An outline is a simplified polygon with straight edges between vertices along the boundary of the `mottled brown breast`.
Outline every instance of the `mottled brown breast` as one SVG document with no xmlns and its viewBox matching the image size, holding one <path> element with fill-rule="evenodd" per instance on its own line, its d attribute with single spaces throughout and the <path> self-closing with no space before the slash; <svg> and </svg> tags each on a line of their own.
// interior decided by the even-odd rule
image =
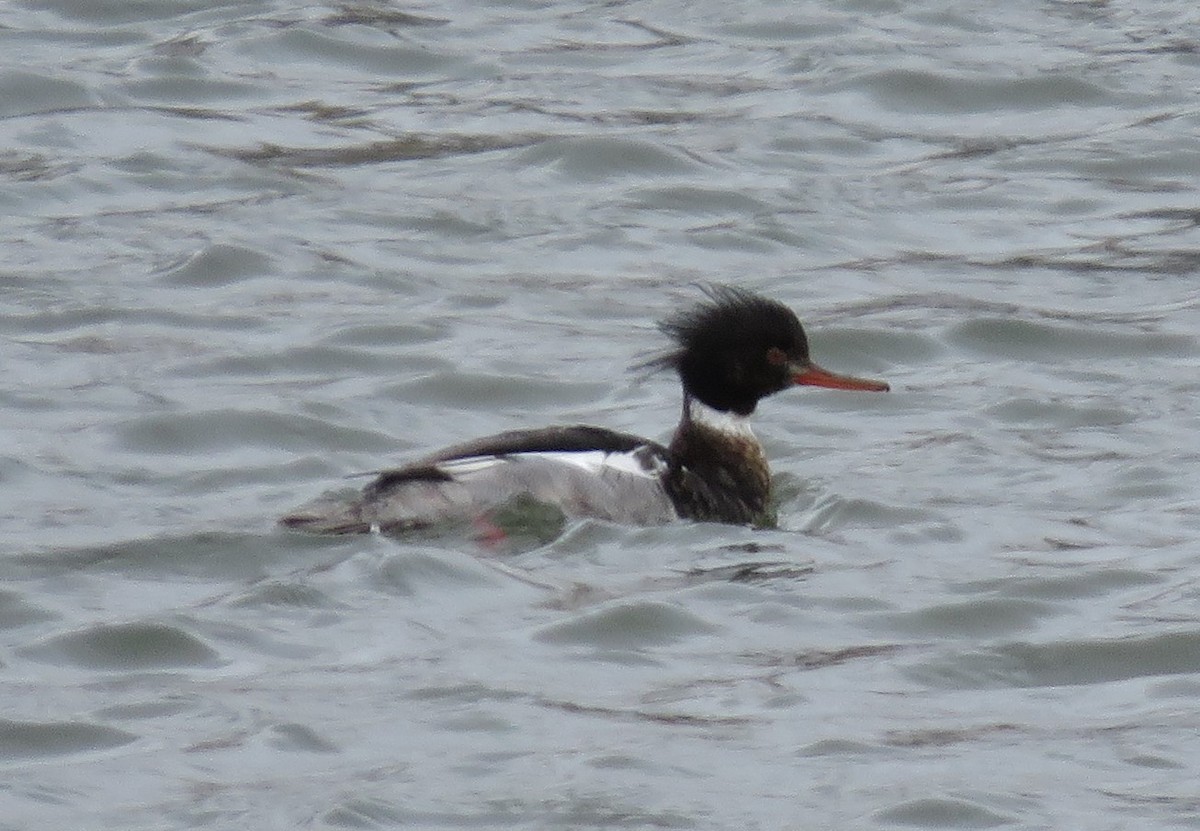
<svg viewBox="0 0 1200 831">
<path fill-rule="evenodd" d="M 692 519 L 740 524 L 761 524 L 767 516 L 770 496 L 770 471 L 762 446 L 748 430 L 734 433 L 689 420 L 678 429 L 669 448 L 671 461 L 666 486 L 681 516 Z"/>
</svg>

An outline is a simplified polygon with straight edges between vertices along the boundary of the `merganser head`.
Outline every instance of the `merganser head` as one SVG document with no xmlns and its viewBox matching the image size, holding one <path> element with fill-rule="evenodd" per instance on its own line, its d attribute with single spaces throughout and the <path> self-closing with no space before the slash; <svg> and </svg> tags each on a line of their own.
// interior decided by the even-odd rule
<svg viewBox="0 0 1200 831">
<path fill-rule="evenodd" d="M 677 348 L 643 365 L 649 368 L 674 368 L 679 374 L 686 394 L 716 410 L 743 416 L 751 414 L 761 398 L 798 384 L 850 390 L 888 391 L 887 383 L 830 373 L 811 362 L 806 334 L 794 313 L 784 305 L 735 286 L 715 285 L 703 288 L 708 299 L 661 322 L 659 328 L 675 342 Z"/>
</svg>

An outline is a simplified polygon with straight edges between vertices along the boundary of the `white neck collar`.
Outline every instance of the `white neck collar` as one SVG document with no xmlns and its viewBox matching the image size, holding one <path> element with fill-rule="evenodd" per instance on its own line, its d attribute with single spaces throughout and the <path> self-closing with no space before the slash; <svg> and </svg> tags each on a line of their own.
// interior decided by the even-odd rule
<svg viewBox="0 0 1200 831">
<path fill-rule="evenodd" d="M 691 422 L 722 434 L 737 437 L 753 438 L 753 432 L 748 418 L 729 412 L 719 411 L 690 396 L 685 399 L 684 407 L 686 416 Z"/>
</svg>

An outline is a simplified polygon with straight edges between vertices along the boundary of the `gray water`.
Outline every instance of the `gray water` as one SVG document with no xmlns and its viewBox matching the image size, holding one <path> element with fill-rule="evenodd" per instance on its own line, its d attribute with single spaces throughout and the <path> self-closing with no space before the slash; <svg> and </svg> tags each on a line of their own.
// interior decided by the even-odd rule
<svg viewBox="0 0 1200 831">
<path fill-rule="evenodd" d="M 1167 828 L 1200 826 L 1200 473 L 1196 463 L 1200 238 L 1200 8 L 1193 2 L 674 2 L 446 4 L 20 0 L 0 7 L 0 633 L 0 829 L 327 828 Z M 502 552 L 465 537 L 313 539 L 275 529 L 274 517 L 345 479 L 459 440 L 519 426 L 582 421 L 665 439 L 679 411 L 670 377 L 639 378 L 625 368 L 662 344 L 653 321 L 697 297 L 702 281 L 737 283 L 787 302 L 809 326 L 815 359 L 832 369 L 889 379 L 890 396 L 795 390 L 763 402 L 754 421 L 780 481 L 780 530 L 680 524 L 644 529 L 575 522 L 548 541 Z"/>
</svg>

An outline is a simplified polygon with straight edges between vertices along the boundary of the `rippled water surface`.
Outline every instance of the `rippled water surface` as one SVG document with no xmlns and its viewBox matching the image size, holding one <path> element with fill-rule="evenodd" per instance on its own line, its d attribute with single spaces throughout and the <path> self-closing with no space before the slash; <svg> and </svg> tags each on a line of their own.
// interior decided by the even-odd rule
<svg viewBox="0 0 1200 831">
<path fill-rule="evenodd" d="M 1200 536 L 1197 393 L 1200 238 L 1200 11 L 1194 2 L 670 2 L 454 4 L 17 0 L 0 8 L 0 425 L 0 828 L 1160 828 L 1200 826 Z M 781 530 L 681 524 L 644 529 L 575 522 L 547 542 L 500 550 L 463 537 L 313 539 L 275 529 L 274 517 L 344 479 L 441 445 L 516 426 L 585 421 L 665 439 L 679 410 L 674 382 L 625 370 L 660 343 L 653 321 L 694 298 L 705 280 L 740 284 L 789 303 L 807 323 L 821 364 L 891 381 L 890 396 L 796 390 L 763 403 L 755 420 L 779 480 Z"/>
</svg>

